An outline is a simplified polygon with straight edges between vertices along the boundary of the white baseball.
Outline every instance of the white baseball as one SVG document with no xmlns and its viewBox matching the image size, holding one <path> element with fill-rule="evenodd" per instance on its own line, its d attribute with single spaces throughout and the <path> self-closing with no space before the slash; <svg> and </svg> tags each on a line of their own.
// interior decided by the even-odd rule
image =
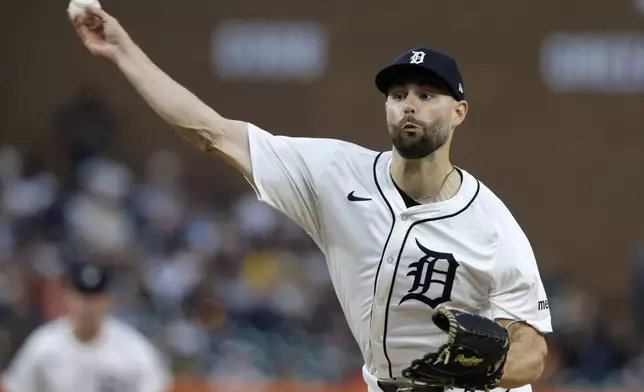
<svg viewBox="0 0 644 392">
<path fill-rule="evenodd" d="M 71 0 L 67 10 L 70 17 L 73 21 L 77 16 L 83 16 L 83 17 L 87 16 L 86 9 L 84 8 L 91 6 L 98 8 L 102 8 L 98 0 Z"/>
</svg>

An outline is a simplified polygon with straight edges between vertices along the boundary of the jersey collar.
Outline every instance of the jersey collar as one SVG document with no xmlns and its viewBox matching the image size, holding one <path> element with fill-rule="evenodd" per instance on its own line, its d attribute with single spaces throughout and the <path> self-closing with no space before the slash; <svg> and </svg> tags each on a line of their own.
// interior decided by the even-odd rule
<svg viewBox="0 0 644 392">
<path fill-rule="evenodd" d="M 396 188 L 390 174 L 391 164 L 391 151 L 378 155 L 374 163 L 374 178 L 380 195 L 393 211 L 396 216 L 403 217 L 420 214 L 425 218 L 432 218 L 439 219 L 458 215 L 467 209 L 478 195 L 480 187 L 480 183 L 471 174 L 460 168 L 456 168 L 461 172 L 463 179 L 460 187 L 456 194 L 450 199 L 435 203 L 423 204 L 407 208 L 402 197 Z"/>
</svg>

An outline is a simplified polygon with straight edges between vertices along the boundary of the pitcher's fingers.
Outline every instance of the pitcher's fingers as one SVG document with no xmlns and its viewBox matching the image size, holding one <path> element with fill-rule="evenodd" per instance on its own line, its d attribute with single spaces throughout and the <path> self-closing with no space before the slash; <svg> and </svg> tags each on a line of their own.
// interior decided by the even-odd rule
<svg viewBox="0 0 644 392">
<path fill-rule="evenodd" d="M 108 19 L 113 19 L 110 15 L 101 8 L 93 6 L 89 6 L 84 9 L 88 12 L 87 13 L 93 16 L 100 18 L 105 21 L 110 20 Z"/>
<path fill-rule="evenodd" d="M 81 24 L 76 26 L 78 27 L 76 29 L 79 36 L 85 45 L 87 45 L 90 43 L 91 33 L 90 28 L 86 25 L 81 22 Z"/>
<path fill-rule="evenodd" d="M 78 15 L 74 16 L 72 16 L 68 14 L 68 20 L 76 27 L 78 27 L 81 23 L 82 25 L 82 16 Z"/>
<path fill-rule="evenodd" d="M 74 19 L 73 22 L 76 28 L 78 29 L 86 25 L 86 17 L 85 17 L 81 15 L 77 15 Z"/>
</svg>

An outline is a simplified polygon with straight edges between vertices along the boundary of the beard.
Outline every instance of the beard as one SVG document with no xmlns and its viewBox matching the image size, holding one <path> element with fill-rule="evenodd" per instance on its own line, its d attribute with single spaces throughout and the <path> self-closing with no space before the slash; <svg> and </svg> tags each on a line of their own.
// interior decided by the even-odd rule
<svg viewBox="0 0 644 392">
<path fill-rule="evenodd" d="M 428 124 L 414 119 L 405 118 L 397 124 L 389 126 L 393 145 L 401 157 L 407 159 L 421 159 L 433 153 L 446 143 L 449 135 L 448 127 L 442 119 L 437 119 Z M 416 136 L 408 136 L 403 128 L 404 124 L 410 122 L 420 127 L 421 134 L 420 137 Z"/>
</svg>

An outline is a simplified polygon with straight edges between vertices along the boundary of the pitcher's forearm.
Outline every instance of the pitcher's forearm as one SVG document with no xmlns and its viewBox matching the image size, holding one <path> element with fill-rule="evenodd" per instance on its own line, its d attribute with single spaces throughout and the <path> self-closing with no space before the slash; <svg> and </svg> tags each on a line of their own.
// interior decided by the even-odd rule
<svg viewBox="0 0 644 392">
<path fill-rule="evenodd" d="M 500 386 L 507 389 L 511 389 L 518 388 L 536 381 L 541 375 L 544 369 L 548 351 L 547 344 L 543 336 L 534 328 L 528 324 L 511 320 L 498 320 L 500 324 L 507 328 L 510 334 L 510 345 L 505 368 L 505 372 L 501 381 Z"/>
<path fill-rule="evenodd" d="M 511 344 L 504 375 L 499 386 L 509 389 L 518 388 L 536 381 L 540 376 L 544 368 L 546 354 L 542 348 L 535 348 L 536 344 L 528 341 L 517 341 Z"/>
<path fill-rule="evenodd" d="M 116 64 L 135 89 L 153 109 L 163 119 L 184 138 L 197 147 L 207 152 L 217 148 L 217 144 L 224 131 L 224 125 L 225 119 L 204 103 L 192 93 L 175 81 L 152 62 L 144 52 L 134 43 L 130 40 L 125 46 L 123 51 L 114 60 Z"/>
</svg>

